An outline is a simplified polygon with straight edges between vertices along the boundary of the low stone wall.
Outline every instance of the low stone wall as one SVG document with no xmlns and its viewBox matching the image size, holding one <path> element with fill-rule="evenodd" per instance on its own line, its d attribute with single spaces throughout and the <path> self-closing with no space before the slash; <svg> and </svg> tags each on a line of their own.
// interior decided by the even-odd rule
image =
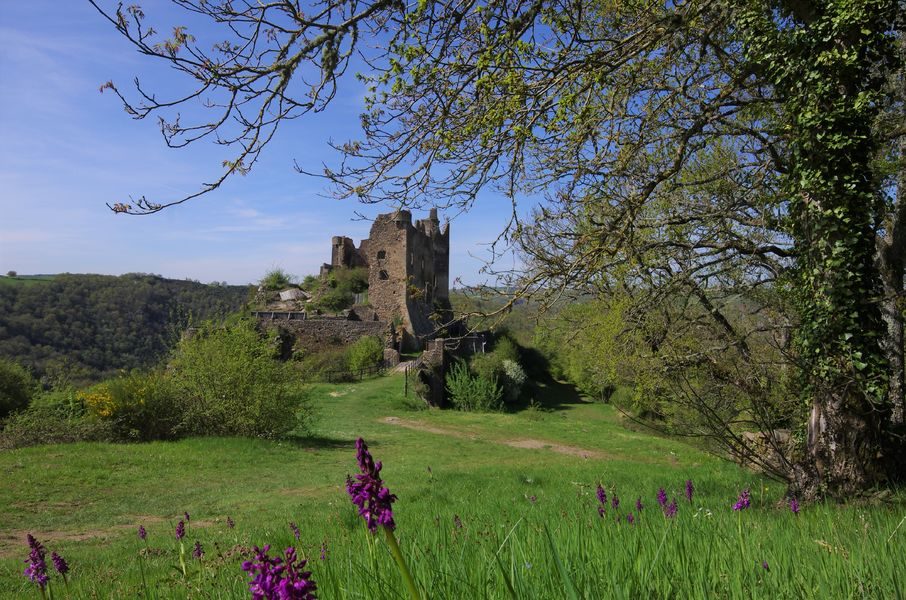
<svg viewBox="0 0 906 600">
<path fill-rule="evenodd" d="M 326 346 L 343 346 L 353 343 L 363 337 L 371 335 L 379 337 L 386 343 L 390 338 L 391 332 L 390 323 L 375 321 L 357 321 L 330 319 L 310 319 L 306 320 L 259 320 L 260 325 L 267 329 L 278 329 L 292 336 L 295 340 L 294 344 L 297 348 L 314 349 L 322 348 Z"/>
</svg>

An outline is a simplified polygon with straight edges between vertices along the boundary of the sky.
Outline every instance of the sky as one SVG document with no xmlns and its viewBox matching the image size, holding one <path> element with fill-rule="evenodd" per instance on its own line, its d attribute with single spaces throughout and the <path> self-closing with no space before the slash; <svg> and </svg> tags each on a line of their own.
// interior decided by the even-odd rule
<svg viewBox="0 0 906 600">
<path fill-rule="evenodd" d="M 357 241 L 367 237 L 371 222 L 357 218 L 357 212 L 370 218 L 394 208 L 332 198 L 324 180 L 296 173 L 293 161 L 311 171 L 320 172 L 323 163 L 338 164 L 339 156 L 327 145 L 330 140 L 356 139 L 365 90 L 353 77 L 347 77 L 329 110 L 285 124 L 252 172 L 247 177 L 233 177 L 223 187 L 194 201 L 148 216 L 115 215 L 106 205 L 146 195 L 149 199 L 172 200 L 191 192 L 220 173 L 229 151 L 205 142 L 180 151 L 166 148 L 155 120 L 133 121 L 112 93 L 99 93 L 100 85 L 112 79 L 125 93 L 136 76 L 163 97 L 178 92 L 184 80 L 138 52 L 84 0 L 0 0 L 0 185 L 0 274 L 13 270 L 20 274 L 61 273 L 155 273 L 169 278 L 238 284 L 253 283 L 275 267 L 300 277 L 317 272 L 321 264 L 330 260 L 330 238 L 342 234 Z M 488 257 L 488 246 L 504 229 L 510 208 L 507 199 L 488 193 L 467 214 L 440 213 L 441 220 L 451 219 L 451 286 L 456 278 L 468 285 L 492 282 L 480 272 Z M 164 0 L 147 0 L 141 3 L 149 22 L 166 31 L 166 25 L 181 24 L 187 20 Z M 497 262 L 498 270 L 514 267 L 512 256 Z"/>
</svg>

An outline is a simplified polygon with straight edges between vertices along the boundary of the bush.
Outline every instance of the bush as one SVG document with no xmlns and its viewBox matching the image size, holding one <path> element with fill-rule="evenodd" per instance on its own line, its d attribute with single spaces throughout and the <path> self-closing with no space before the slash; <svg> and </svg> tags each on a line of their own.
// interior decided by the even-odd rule
<svg viewBox="0 0 906 600">
<path fill-rule="evenodd" d="M 138 371 L 112 379 L 77 395 L 84 404 L 88 412 L 97 418 L 109 422 L 117 437 L 122 440 L 145 441 L 176 438 L 179 426 L 184 417 L 182 404 L 177 400 L 177 393 L 172 381 L 163 372 L 142 373 Z"/>
<path fill-rule="evenodd" d="M 303 402 L 303 391 L 291 366 L 275 360 L 271 346 L 261 338 L 251 322 L 243 321 L 230 328 L 205 327 L 194 336 L 181 341 L 173 354 L 170 365 L 172 381 L 184 408 L 177 432 L 181 434 L 258 436 L 273 437 L 304 426 L 308 415 Z"/>
<path fill-rule="evenodd" d="M 383 358 L 384 345 L 380 338 L 373 336 L 367 336 L 359 339 L 348 348 L 346 352 L 346 363 L 349 369 L 353 371 L 377 365 L 381 363 Z"/>
<path fill-rule="evenodd" d="M 507 402 L 513 403 L 519 400 L 524 385 L 527 379 L 526 373 L 516 361 L 505 359 L 502 363 L 504 374 L 504 382 L 505 398 Z"/>
<path fill-rule="evenodd" d="M 454 407 L 460 410 L 480 412 L 498 410 L 501 406 L 503 391 L 498 385 L 496 379 L 490 380 L 480 376 L 473 376 L 464 362 L 457 362 L 452 367 L 446 377 L 446 387 L 450 400 Z"/>
<path fill-rule="evenodd" d="M 0 436 L 0 450 L 46 444 L 69 443 L 85 441 L 113 441 L 117 438 L 111 422 L 96 419 L 77 410 L 64 409 L 62 405 L 57 406 L 38 404 L 9 417 Z"/>
<path fill-rule="evenodd" d="M 337 313 L 343 310 L 350 308 L 354 303 L 354 294 L 347 290 L 343 290 L 336 288 L 324 293 L 317 301 L 317 306 L 327 312 Z"/>
<path fill-rule="evenodd" d="M 327 346 L 310 353 L 304 353 L 299 368 L 302 380 L 316 380 L 322 377 L 326 372 L 331 371 L 345 370 L 346 359 L 346 349 L 341 347 L 331 347 Z"/>
<path fill-rule="evenodd" d="M 12 361 L 0 358 L 0 419 L 12 413 L 26 408 L 37 390 L 37 384 L 34 379 L 24 367 Z"/>
<path fill-rule="evenodd" d="M 278 291 L 290 286 L 293 285 L 293 281 L 294 277 L 278 267 L 267 272 L 258 284 L 266 290 L 273 291 Z"/>
</svg>

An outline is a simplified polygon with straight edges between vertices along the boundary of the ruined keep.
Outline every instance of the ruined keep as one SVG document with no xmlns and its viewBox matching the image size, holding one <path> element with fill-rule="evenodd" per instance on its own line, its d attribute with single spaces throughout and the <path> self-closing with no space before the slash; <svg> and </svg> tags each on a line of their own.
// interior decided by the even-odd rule
<svg viewBox="0 0 906 600">
<path fill-rule="evenodd" d="M 371 228 L 369 237 L 356 246 L 349 237 L 337 236 L 332 239 L 331 263 L 322 266 L 322 276 L 339 267 L 367 267 L 369 274 L 368 298 L 376 320 L 393 324 L 402 337 L 402 346 L 406 349 L 422 349 L 426 340 L 434 336 L 440 325 L 449 321 L 452 313 L 449 298 L 449 223 L 441 229 L 436 209 L 431 209 L 429 217 L 412 223 L 411 212 L 404 210 L 377 216 Z"/>
</svg>

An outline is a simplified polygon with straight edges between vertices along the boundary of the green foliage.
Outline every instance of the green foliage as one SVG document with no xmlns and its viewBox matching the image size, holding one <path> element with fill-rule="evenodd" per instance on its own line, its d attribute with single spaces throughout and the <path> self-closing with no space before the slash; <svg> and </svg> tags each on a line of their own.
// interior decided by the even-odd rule
<svg viewBox="0 0 906 600">
<path fill-rule="evenodd" d="M 346 364 L 350 370 L 357 370 L 374 366 L 381 363 L 383 358 L 384 345 L 380 338 L 373 336 L 364 336 L 351 345 L 350 345 L 346 352 Z"/>
<path fill-rule="evenodd" d="M 175 344 L 179 335 L 192 320 L 218 317 L 238 310 L 246 302 L 249 288 L 245 286 L 210 286 L 188 281 L 164 279 L 153 275 L 133 274 L 116 277 L 97 275 L 74 275 L 64 274 L 48 279 L 15 279 L 12 285 L 0 285 L 0 356 L 12 357 L 30 369 L 40 378 L 52 371 L 61 376 L 66 372 L 73 383 L 89 380 L 97 381 L 122 369 L 149 368 L 163 358 Z"/>
<path fill-rule="evenodd" d="M 280 268 L 275 268 L 265 273 L 258 285 L 269 291 L 279 291 L 293 285 L 294 277 Z"/>
<path fill-rule="evenodd" d="M 229 328 L 204 327 L 196 335 L 183 339 L 174 351 L 169 364 L 169 371 L 183 407 L 182 418 L 176 431 L 183 435 L 232 435 L 274 437 L 306 425 L 308 414 L 303 401 L 303 393 L 292 367 L 275 359 L 273 348 L 258 335 L 253 323 L 246 321 Z"/>
<path fill-rule="evenodd" d="M 181 400 L 179 391 L 174 383 L 165 372 L 158 370 L 145 373 L 136 371 L 116 378 L 106 383 L 111 399 L 113 411 L 109 418 L 119 439 L 133 441 L 148 441 L 175 438 L 184 418 L 183 412 L 185 405 Z"/>
<path fill-rule="evenodd" d="M 470 362 L 471 371 L 478 377 L 487 381 L 495 381 L 500 385 L 503 392 L 503 396 L 508 403 L 512 403 L 518 400 L 527 377 L 520 363 L 521 348 L 505 331 L 495 339 L 493 348 L 490 352 L 474 355 Z M 510 363 L 509 369 L 506 363 Z"/>
<path fill-rule="evenodd" d="M 499 410 L 502 406 L 503 390 L 498 384 L 496 379 L 488 379 L 480 375 L 472 375 L 466 363 L 459 361 L 452 365 L 446 377 L 446 388 L 451 402 L 456 409 L 467 411 L 483 412 Z"/>
<path fill-rule="evenodd" d="M 315 305 L 326 312 L 337 313 L 349 308 L 354 304 L 354 295 L 351 291 L 334 288 L 326 291 L 316 300 Z"/>
<path fill-rule="evenodd" d="M 311 293 L 315 292 L 320 284 L 320 280 L 317 276 L 313 275 L 306 275 L 303 279 L 299 287 L 304 290 Z"/>
<path fill-rule="evenodd" d="M 635 382 L 638 372 L 641 349 L 634 334 L 625 331 L 626 327 L 623 317 L 626 301 L 612 298 L 607 302 L 588 301 L 570 304 L 553 318 L 546 321 L 536 334 L 537 343 L 551 358 L 552 371 L 556 377 L 568 380 L 592 398 L 600 398 L 617 385 Z"/>
<path fill-rule="evenodd" d="M 42 402 L 24 411 L 16 413 L 8 418 L 0 435 L 0 448 L 6 449 L 17 448 L 46 444 L 58 444 L 85 441 L 112 442 L 118 438 L 111 422 L 96 419 L 84 413 L 76 401 L 71 405 L 63 404 L 46 404 Z"/>
<path fill-rule="evenodd" d="M 353 294 L 361 293 L 368 289 L 369 283 L 369 273 L 367 268 L 361 267 L 349 268 L 339 267 L 331 270 L 328 276 L 328 285 L 332 288 L 347 291 Z"/>
<path fill-rule="evenodd" d="M 508 403 L 514 403 L 519 400 L 523 387 L 527 381 L 527 375 L 518 362 L 508 359 L 502 361 L 505 398 Z"/>
<path fill-rule="evenodd" d="M 312 303 L 317 307 L 327 312 L 336 313 L 349 308 L 354 304 L 356 294 L 368 291 L 368 269 L 360 267 L 353 268 L 335 267 L 326 276 L 321 286 L 322 290 L 321 295 Z"/>
<path fill-rule="evenodd" d="M 26 408 L 37 389 L 37 384 L 28 371 L 16 362 L 0 358 L 0 420 L 13 412 Z"/>
</svg>

